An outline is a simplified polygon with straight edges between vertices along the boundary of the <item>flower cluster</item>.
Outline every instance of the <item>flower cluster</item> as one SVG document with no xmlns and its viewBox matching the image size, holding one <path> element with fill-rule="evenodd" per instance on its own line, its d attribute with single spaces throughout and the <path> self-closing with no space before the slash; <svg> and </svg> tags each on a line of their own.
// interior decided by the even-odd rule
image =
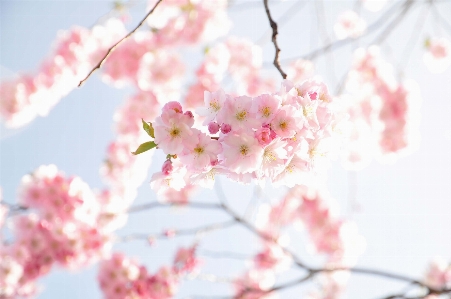
<svg viewBox="0 0 451 299">
<path fill-rule="evenodd" d="M 14 127 L 22 126 L 30 122 L 37 116 L 46 116 L 51 108 L 78 85 L 79 81 L 90 71 L 103 55 L 107 48 L 125 34 L 125 28 L 119 20 L 111 19 L 103 25 L 97 25 L 91 29 L 76 27 L 66 31 L 59 32 L 53 53 L 43 62 L 35 75 L 22 75 L 15 79 L 4 81 L 0 84 L 0 115 L 5 121 L 7 126 Z"/>
<path fill-rule="evenodd" d="M 216 174 L 224 174 L 237 181 L 245 183 L 253 179 L 261 181 L 268 179 L 274 183 L 292 187 L 296 184 L 305 183 L 313 180 L 317 172 L 321 173 L 327 159 L 338 147 L 341 139 L 341 129 L 346 117 L 335 112 L 333 103 L 326 87 L 322 82 L 308 81 L 296 86 L 286 80 L 278 93 L 261 95 L 256 97 L 226 95 L 222 90 L 213 93 L 205 92 L 205 106 L 197 110 L 204 125 L 199 128 L 194 128 L 195 118 L 191 111 L 183 111 L 181 104 L 177 102 L 170 102 L 163 107 L 161 116 L 157 117 L 152 125 L 154 132 L 154 144 L 168 155 L 168 159 L 164 164 L 161 172 L 154 174 L 152 178 L 152 187 L 158 191 L 168 188 L 179 190 L 188 184 L 196 184 L 211 187 Z"/>
<path fill-rule="evenodd" d="M 80 267 L 91 263 L 103 257 L 110 248 L 110 221 L 103 216 L 103 211 L 108 205 L 102 206 L 86 183 L 77 178 L 65 178 L 54 165 L 39 167 L 34 173 L 23 177 L 19 199 L 21 206 L 32 211 L 27 214 L 15 216 L 12 220 L 14 235 L 14 242 L 6 245 L 2 243 L 0 251 L 2 257 L 0 261 L 1 275 L 6 275 L 0 279 L 1 283 L 0 287 L 2 298 L 15 298 L 32 294 L 36 292 L 35 281 L 40 277 L 48 273 L 54 264 L 70 268 Z"/>
<path fill-rule="evenodd" d="M 154 274 L 150 274 L 145 267 L 117 252 L 110 258 L 101 262 L 99 269 L 98 278 L 99 283 L 105 298 L 110 299 L 144 299 L 151 298 L 166 299 L 173 298 L 178 286 L 180 279 L 184 274 L 192 272 L 199 263 L 199 261 L 195 256 L 195 246 L 188 248 L 180 248 L 176 254 L 172 267 L 162 267 Z"/>
<path fill-rule="evenodd" d="M 314 251 L 327 256 L 327 267 L 336 267 L 351 266 L 355 264 L 358 258 L 363 252 L 366 243 L 358 233 L 355 224 L 339 218 L 333 206 L 333 202 L 329 195 L 323 190 L 304 186 L 296 186 L 290 190 L 282 200 L 275 204 L 269 207 L 265 206 L 261 207 L 257 224 L 261 232 L 275 240 L 281 242 L 284 238 L 283 228 L 289 225 L 293 225 L 305 228 L 311 239 Z M 321 276 L 322 285 L 322 291 L 310 294 L 311 298 L 338 298 L 342 292 L 347 280 L 347 274 L 340 271 L 325 274 Z M 267 263 L 267 265 L 279 265 L 284 253 L 278 253 L 278 263 Z"/>
<path fill-rule="evenodd" d="M 148 24 L 157 32 L 158 36 L 162 43 L 174 45 L 187 44 L 195 44 L 201 42 L 209 42 L 225 34 L 229 31 L 231 24 L 226 13 L 227 1 L 225 0 L 212 1 L 206 0 L 193 1 L 189 0 L 171 0 L 160 3 L 152 17 L 148 19 Z M 148 7 L 151 8 L 155 5 L 156 0 L 148 0 Z"/>
<path fill-rule="evenodd" d="M 383 60 L 377 47 L 371 47 L 367 50 L 358 49 L 355 54 L 354 63 L 347 80 L 347 87 L 349 94 L 342 96 L 342 101 L 347 108 L 352 126 L 350 133 L 350 137 L 343 159 L 347 168 L 358 169 L 369 163 L 374 156 L 385 160 L 400 154 L 415 146 L 418 140 L 419 112 L 419 93 L 413 82 L 398 83 L 394 76 L 394 72 L 390 64 Z"/>
</svg>

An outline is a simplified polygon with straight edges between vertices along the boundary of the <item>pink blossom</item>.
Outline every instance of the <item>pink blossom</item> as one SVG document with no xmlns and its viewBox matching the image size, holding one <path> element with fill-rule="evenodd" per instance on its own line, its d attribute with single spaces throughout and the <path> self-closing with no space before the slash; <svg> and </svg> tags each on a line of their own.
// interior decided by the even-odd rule
<svg viewBox="0 0 451 299">
<path fill-rule="evenodd" d="M 425 53 L 423 58 L 425 63 L 429 70 L 433 73 L 441 73 L 445 71 L 451 64 L 451 43 L 448 39 L 444 38 L 434 38 L 426 40 L 426 47 L 427 51 Z"/>
<path fill-rule="evenodd" d="M 360 36 L 364 33 L 366 29 L 366 25 L 365 21 L 358 16 L 358 14 L 353 11 L 348 10 L 342 13 L 339 17 L 337 22 L 334 27 L 335 33 L 338 39 L 344 39 L 349 37 L 352 38 L 356 38 Z"/>
<path fill-rule="evenodd" d="M 287 70 L 287 78 L 294 83 L 299 83 L 313 75 L 314 66 L 312 62 L 308 60 L 299 59 L 295 61 L 294 61 Z"/>
<path fill-rule="evenodd" d="M 225 94 L 223 90 L 218 90 L 218 91 L 211 93 L 207 91 L 205 91 L 204 95 L 205 107 L 204 107 L 197 109 L 197 113 L 200 115 L 205 117 L 204 124 L 207 124 L 214 120 L 223 107 L 226 100 L 226 98 Z"/>
<path fill-rule="evenodd" d="M 271 130 L 267 125 L 266 127 L 262 127 L 255 132 L 255 136 L 257 139 L 260 145 L 265 146 L 269 144 L 276 136 L 275 132 Z"/>
<path fill-rule="evenodd" d="M 243 96 L 234 98 L 230 97 L 226 99 L 223 107 L 218 114 L 217 119 L 218 123 L 225 123 L 231 126 L 232 130 L 236 131 L 242 129 L 258 128 L 260 123 L 256 120 L 255 115 L 252 110 L 252 104 L 253 102 L 251 97 Z"/>
<path fill-rule="evenodd" d="M 288 144 L 287 142 L 282 140 L 279 138 L 275 138 L 264 148 L 261 167 L 258 171 L 257 176 L 262 177 L 266 177 L 272 179 L 277 175 L 282 172 L 289 157 L 286 148 Z"/>
<path fill-rule="evenodd" d="M 180 160 L 185 164 L 187 168 L 192 169 L 199 170 L 203 170 L 209 167 L 216 161 L 218 156 L 222 152 L 222 147 L 219 141 L 215 140 L 198 130 L 193 129 L 193 135 L 192 137 L 194 140 L 192 145 L 185 148 L 180 156 Z"/>
<path fill-rule="evenodd" d="M 224 166 L 225 166 L 237 173 L 246 173 L 255 171 L 260 165 L 262 161 L 263 148 L 259 144 L 257 139 L 253 135 L 245 131 L 244 131 L 226 135 L 222 140 L 223 146 Z"/>
<path fill-rule="evenodd" d="M 187 171 L 186 168 L 182 167 L 178 165 L 173 165 L 174 167 L 171 173 L 167 175 L 161 172 L 153 174 L 151 180 L 151 188 L 160 193 L 164 191 L 169 188 L 174 190 L 179 191 L 186 185 L 185 176 Z"/>
<path fill-rule="evenodd" d="M 256 268 L 257 269 L 265 271 L 266 270 L 281 271 L 286 270 L 289 265 L 290 261 L 290 257 L 287 256 L 280 247 L 273 245 L 269 244 L 265 244 L 264 250 L 257 254 L 254 259 L 254 263 Z"/>
<path fill-rule="evenodd" d="M 293 137 L 296 133 L 296 131 L 302 129 L 303 122 L 299 115 L 294 108 L 284 106 L 276 114 L 271 122 L 271 129 L 279 136 L 283 138 L 289 138 Z"/>
<path fill-rule="evenodd" d="M 167 154 L 178 154 L 182 152 L 185 146 L 192 146 L 195 141 L 192 137 L 193 133 L 191 127 L 195 121 L 188 115 L 182 114 L 182 112 L 180 104 L 176 102 L 170 102 L 164 106 L 162 115 L 156 119 L 154 125 L 153 125 L 155 133 L 155 141 L 159 147 Z"/>
<path fill-rule="evenodd" d="M 196 250 L 196 246 L 191 246 L 193 247 L 185 248 L 179 248 L 179 249 L 176 254 L 174 261 L 174 270 L 176 273 L 191 272 L 195 270 L 199 265 L 200 263 L 199 259 L 195 256 Z"/>
<path fill-rule="evenodd" d="M 264 94 L 254 98 L 254 105 L 253 109 L 256 114 L 257 119 L 259 119 L 263 125 L 271 123 L 272 120 L 275 116 L 279 109 L 281 105 L 281 98 L 276 95 L 272 95 Z"/>
<path fill-rule="evenodd" d="M 430 264 L 425 276 L 426 284 L 431 287 L 438 290 L 445 288 L 449 288 L 451 285 L 451 269 L 450 264 L 441 258 L 435 258 Z"/>
<path fill-rule="evenodd" d="M 188 184 L 182 188 L 178 191 L 174 189 L 170 188 L 166 189 L 166 190 L 159 194 L 160 196 L 159 200 L 160 199 L 164 202 L 170 203 L 178 205 L 186 205 L 197 189 L 197 186 L 193 184 Z"/>
</svg>

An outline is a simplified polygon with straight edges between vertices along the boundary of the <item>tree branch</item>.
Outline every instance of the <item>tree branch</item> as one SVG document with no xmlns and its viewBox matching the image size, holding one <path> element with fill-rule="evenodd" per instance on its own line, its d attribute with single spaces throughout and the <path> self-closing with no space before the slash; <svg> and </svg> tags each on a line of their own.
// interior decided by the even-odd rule
<svg viewBox="0 0 451 299">
<path fill-rule="evenodd" d="M 216 230 L 227 228 L 233 226 L 237 224 L 237 222 L 233 220 L 229 220 L 229 221 L 207 225 L 199 227 L 192 228 L 186 229 L 173 230 L 174 235 L 172 237 L 180 236 L 185 235 L 197 235 L 197 234 L 210 232 Z M 142 239 L 154 238 L 155 239 L 164 239 L 171 238 L 172 236 L 169 236 L 163 232 L 164 233 L 148 234 L 141 234 L 139 233 L 118 237 L 118 242 L 125 242 L 133 240 Z"/>
<path fill-rule="evenodd" d="M 322 47 L 316 49 L 307 54 L 300 57 L 299 56 L 285 59 L 281 60 L 283 62 L 290 62 L 302 58 L 307 60 L 311 60 L 315 59 L 319 55 L 331 51 L 338 49 L 351 43 L 357 39 L 351 38 L 347 38 L 342 40 L 337 40 L 326 45 Z M 368 27 L 365 33 L 358 38 L 360 39 L 367 36 L 381 28 L 382 25 L 391 17 L 397 12 L 399 8 L 408 5 L 406 4 L 413 0 L 407 0 L 401 4 L 398 2 L 392 5 L 392 7 L 386 11 L 383 15 L 370 25 Z M 399 13 L 402 14 L 404 9 Z M 411 6 L 409 4 L 409 9 Z"/>
<path fill-rule="evenodd" d="M 158 0 L 157 2 L 136 27 L 125 36 L 121 39 L 118 42 L 108 49 L 107 53 L 104 56 L 99 62 L 88 74 L 84 79 L 79 82 L 78 87 L 82 86 L 83 83 L 98 69 L 103 65 L 106 60 L 111 54 L 118 46 L 132 35 L 142 26 L 147 19 L 154 11 L 157 7 L 163 0 Z"/>
<path fill-rule="evenodd" d="M 221 209 L 221 205 L 217 204 L 206 203 L 200 202 L 189 202 L 185 204 L 169 203 L 161 203 L 157 201 L 153 202 L 147 203 L 144 204 L 131 206 L 126 212 L 127 213 L 134 213 L 149 210 L 156 208 L 173 207 L 187 207 L 201 209 Z"/>
<path fill-rule="evenodd" d="M 265 8 L 265 9 L 269 22 L 272 29 L 272 41 L 275 47 L 275 53 L 274 62 L 273 60 L 274 65 L 280 73 L 282 75 L 283 79 L 286 79 L 287 75 L 286 74 L 282 69 L 279 62 L 279 54 L 281 50 L 280 49 L 277 42 L 278 28 L 277 23 L 272 19 L 269 8 L 268 4 L 268 0 L 263 0 Z"/>
</svg>

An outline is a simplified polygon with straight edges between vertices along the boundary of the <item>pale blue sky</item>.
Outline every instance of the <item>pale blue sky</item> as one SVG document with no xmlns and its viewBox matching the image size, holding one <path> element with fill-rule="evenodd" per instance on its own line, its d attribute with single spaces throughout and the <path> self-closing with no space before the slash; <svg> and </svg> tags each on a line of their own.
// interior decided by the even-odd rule
<svg viewBox="0 0 451 299">
<path fill-rule="evenodd" d="M 353 210 L 348 200 L 348 173 L 336 162 L 330 170 L 329 179 L 330 192 L 339 201 L 342 213 L 355 220 L 367 242 L 367 248 L 358 265 L 383 269 L 415 276 L 421 275 L 430 259 L 437 254 L 451 259 L 451 116 L 451 71 L 441 75 L 431 75 L 423 65 L 421 59 L 422 48 L 416 46 L 408 50 L 413 52 L 405 74 L 419 82 L 423 94 L 420 148 L 414 153 L 401 159 L 392 165 L 382 165 L 375 162 L 357 174 L 357 200 L 361 210 Z M 13 201 L 22 176 L 43 164 L 54 163 L 67 174 L 78 175 L 95 189 L 103 187 L 98 172 L 107 144 L 112 138 L 112 113 L 132 90 L 116 90 L 102 83 L 98 76 L 94 76 L 80 89 L 75 90 L 61 101 L 46 118 L 38 118 L 22 130 L 2 130 L 0 144 L 0 181 L 6 201 Z M 14 1 L 0 0 L 0 78 L 11 77 L 14 73 L 35 71 L 43 57 L 49 53 L 51 45 L 59 29 L 66 29 L 73 25 L 90 26 L 103 14 L 110 10 L 110 1 Z M 101 297 L 95 279 L 95 267 L 72 273 L 56 270 L 42 280 L 43 291 L 37 298 L 59 298 L 72 299 Z M 133 216 L 128 226 L 120 231 L 121 235 L 137 231 L 157 232 L 166 227 L 196 226 L 202 223 L 218 221 L 221 215 L 206 211 L 186 212 L 182 211 L 158 210 Z M 280 29 L 280 45 L 283 57 L 290 57 L 306 53 L 318 45 L 318 38 L 310 32 L 316 26 L 315 13 L 310 3 Z M 160 241 L 156 247 L 150 248 L 140 241 L 117 245 L 114 249 L 123 250 L 143 261 L 153 271 L 160 265 L 170 261 L 177 244 L 190 244 L 190 238 L 181 238 L 174 241 Z M 230 14 L 235 24 L 231 33 L 257 40 L 269 27 L 259 0 L 252 9 L 233 9 Z M 388 293 L 399 291 L 404 285 L 382 279 L 353 275 L 349 285 L 349 298 L 376 298 Z M 250 252 L 259 245 L 242 229 L 232 229 L 223 233 L 213 234 L 205 239 L 205 248 L 220 249 L 225 246 L 238 252 Z M 420 10 L 416 9 L 406 18 L 407 25 L 399 27 L 388 40 L 391 47 L 384 48 L 385 58 L 396 62 L 405 54 L 403 50 Z M 331 75 L 330 60 L 319 59 L 318 72 L 332 87 L 337 82 L 333 79 L 342 76 L 344 66 L 349 64 L 351 47 L 345 47 L 333 57 L 337 75 Z M 229 289 L 225 285 L 194 281 L 184 284 L 176 298 L 182 298 L 189 294 L 227 294 Z M 245 207 L 252 194 L 252 188 L 229 183 L 224 178 L 223 182 L 230 201 L 237 209 Z M 207 261 L 204 272 L 226 274 L 241 272 L 241 264 L 231 260 Z M 326 1 L 326 20 L 330 30 L 340 10 L 352 7 L 352 1 Z M 148 184 L 141 186 L 137 201 L 142 202 L 156 199 Z M 273 14 L 276 19 L 295 2 L 287 1 L 273 6 Z M 293 242 L 302 257 L 308 259 L 302 245 L 306 240 L 303 234 Z M 267 42 L 263 48 L 265 61 L 272 61 L 273 45 Z M 216 201 L 214 192 L 204 191 L 196 199 Z M 282 294 L 281 298 L 292 298 L 304 288 L 295 288 Z M 143 4 L 133 10 L 133 25 L 143 13 Z M 451 5 L 443 5 L 442 14 L 451 19 Z M 184 54 L 195 62 L 198 57 L 193 49 Z M 148 175 L 160 166 L 162 155 L 156 155 L 161 159 L 154 163 Z M 430 26 L 420 34 L 420 40 L 434 29 Z M 271 67 L 266 70 L 278 78 L 275 70 Z M 364 16 L 373 20 L 374 14 L 366 12 Z M 277 194 L 276 190 L 268 190 L 269 195 Z M 370 36 L 363 45 L 375 38 Z"/>
</svg>

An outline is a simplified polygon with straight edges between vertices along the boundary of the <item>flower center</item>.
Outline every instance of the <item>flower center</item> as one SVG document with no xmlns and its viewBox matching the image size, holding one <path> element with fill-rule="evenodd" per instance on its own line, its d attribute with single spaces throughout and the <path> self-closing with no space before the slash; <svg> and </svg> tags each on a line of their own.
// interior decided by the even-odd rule
<svg viewBox="0 0 451 299">
<path fill-rule="evenodd" d="M 288 126 L 287 122 L 284 120 L 285 121 L 281 121 L 279 124 L 279 128 L 282 130 L 286 130 Z"/>
<path fill-rule="evenodd" d="M 265 163 L 269 163 L 272 162 L 276 160 L 276 156 L 275 155 L 272 151 L 265 149 L 264 152 L 263 158 Z"/>
<path fill-rule="evenodd" d="M 240 149 L 240 153 L 244 156 L 246 156 L 249 152 L 249 147 L 246 145 L 241 145 Z"/>
<path fill-rule="evenodd" d="M 268 107 L 264 107 L 261 111 L 263 116 L 267 118 L 268 117 L 271 115 L 271 109 Z"/>
<path fill-rule="evenodd" d="M 242 121 L 246 118 L 247 114 L 248 113 L 244 110 L 239 112 L 236 114 L 236 119 L 240 121 Z"/>
<path fill-rule="evenodd" d="M 210 108 L 215 112 L 219 111 L 221 107 L 220 106 L 218 102 L 219 101 L 213 100 L 215 101 L 211 101 L 210 104 Z"/>
<path fill-rule="evenodd" d="M 200 147 L 196 147 L 195 149 L 194 147 L 194 151 L 197 155 L 201 155 L 204 151 L 204 148 Z"/>
<path fill-rule="evenodd" d="M 306 105 L 308 106 L 303 107 L 303 113 L 305 117 L 310 118 L 313 116 L 313 107 L 310 105 Z"/>
<path fill-rule="evenodd" d="M 172 138 L 175 138 L 180 136 L 180 132 L 179 128 L 174 127 L 174 128 L 171 129 L 170 134 Z"/>
</svg>

